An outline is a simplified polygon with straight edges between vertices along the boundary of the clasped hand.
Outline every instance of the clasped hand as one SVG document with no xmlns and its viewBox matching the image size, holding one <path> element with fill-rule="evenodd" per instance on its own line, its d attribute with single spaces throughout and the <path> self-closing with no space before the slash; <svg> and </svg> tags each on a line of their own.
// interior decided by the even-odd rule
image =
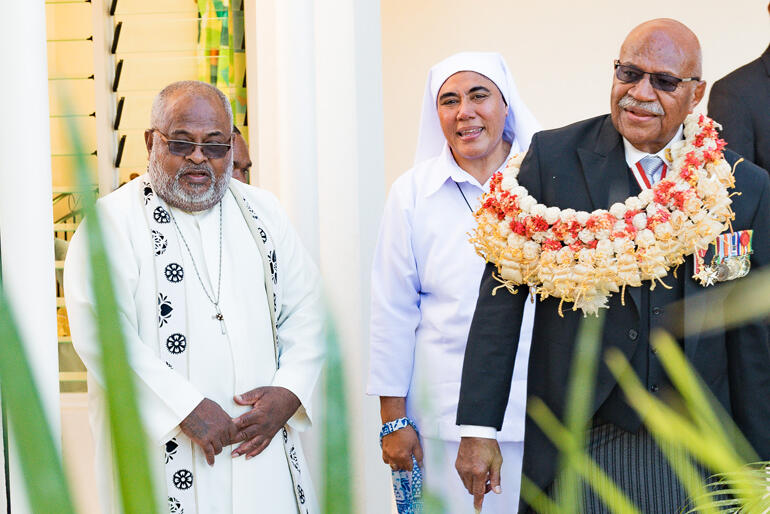
<svg viewBox="0 0 770 514">
<path fill-rule="evenodd" d="M 203 450 L 208 464 L 213 466 L 216 455 L 220 454 L 223 448 L 230 445 L 242 443 L 230 454 L 234 457 L 245 455 L 247 459 L 254 457 L 263 451 L 278 431 L 296 411 L 300 405 L 299 399 L 290 390 L 280 387 L 267 386 L 254 389 L 234 397 L 235 404 L 252 406 L 250 411 L 233 419 L 215 402 L 206 397 L 180 424 L 180 430 Z"/>
<path fill-rule="evenodd" d="M 414 456 L 419 466 L 422 468 L 423 454 L 417 433 L 411 426 L 409 426 L 388 434 L 382 438 L 382 457 L 384 462 L 390 466 L 392 470 L 403 470 L 412 471 L 413 465 L 412 456 Z"/>
</svg>

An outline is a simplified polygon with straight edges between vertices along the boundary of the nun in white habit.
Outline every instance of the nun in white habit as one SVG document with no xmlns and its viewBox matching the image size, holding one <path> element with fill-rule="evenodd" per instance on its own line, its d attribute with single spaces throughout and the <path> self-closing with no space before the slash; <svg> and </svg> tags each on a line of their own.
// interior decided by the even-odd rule
<svg viewBox="0 0 770 514">
<path fill-rule="evenodd" d="M 455 422 L 465 347 L 485 263 L 467 240 L 476 223 L 473 216 L 493 174 L 503 168 L 511 155 L 527 150 L 532 136 L 540 126 L 518 95 L 515 85 L 502 56 L 496 53 L 466 52 L 451 56 L 430 69 L 426 85 L 415 165 L 393 183 L 386 205 L 373 264 L 372 283 L 370 366 L 367 393 L 380 397 L 382 422 L 393 432 L 382 437 L 383 459 L 393 469 L 412 469 L 412 455 L 421 465 L 426 491 L 442 498 L 449 513 L 473 512 L 473 502 L 453 467 L 461 436 L 482 436 L 484 427 L 458 427 Z M 523 445 L 527 364 L 535 305 L 527 303 L 503 430 L 496 433 L 504 457 L 501 493 L 486 495 L 483 512 L 507 512 L 518 503 Z M 413 422 L 419 433 L 404 418 Z"/>
</svg>

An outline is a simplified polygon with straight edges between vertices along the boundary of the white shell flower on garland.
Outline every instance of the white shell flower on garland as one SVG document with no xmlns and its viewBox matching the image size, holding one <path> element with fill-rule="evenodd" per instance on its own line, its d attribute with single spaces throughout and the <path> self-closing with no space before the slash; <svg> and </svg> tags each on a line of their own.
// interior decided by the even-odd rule
<svg viewBox="0 0 770 514">
<path fill-rule="evenodd" d="M 734 187 L 733 170 L 723 157 L 724 140 L 719 139 L 715 122 L 705 116 L 688 115 L 684 128 L 685 139 L 671 146 L 671 172 L 656 184 L 622 203 L 613 204 L 608 210 L 599 209 L 590 213 L 541 205 L 516 181 L 524 153 L 513 156 L 503 170 L 492 177 L 489 192 L 482 198 L 482 207 L 475 213 L 477 225 L 471 240 L 480 256 L 496 265 L 502 285 L 515 294 L 517 286 L 526 285 L 543 299 L 552 296 L 560 298 L 559 314 L 565 301 L 573 303 L 572 309 L 596 315 L 600 308 L 606 308 L 609 295 L 616 292 L 624 293 L 626 287 L 639 287 L 647 279 L 652 290 L 665 277 L 669 270 L 683 263 L 685 257 L 707 247 L 727 226 L 734 216 L 728 189 Z M 695 276 L 702 284 L 705 277 Z"/>
</svg>

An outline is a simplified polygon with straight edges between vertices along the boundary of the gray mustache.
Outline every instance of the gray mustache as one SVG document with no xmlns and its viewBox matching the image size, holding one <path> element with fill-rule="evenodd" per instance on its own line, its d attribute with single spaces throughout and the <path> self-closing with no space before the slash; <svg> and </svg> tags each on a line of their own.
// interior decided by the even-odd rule
<svg viewBox="0 0 770 514">
<path fill-rule="evenodd" d="M 643 102 L 635 99 L 627 93 L 627 94 L 618 101 L 618 107 L 625 109 L 632 107 L 642 110 L 655 115 L 664 115 L 665 112 L 658 101 Z"/>
<path fill-rule="evenodd" d="M 187 173 L 205 173 L 209 175 L 209 177 L 213 179 L 214 177 L 213 169 L 209 166 L 204 164 L 200 165 L 190 164 L 192 165 L 187 165 L 179 169 L 177 173 L 177 178 L 178 178 Z"/>
</svg>

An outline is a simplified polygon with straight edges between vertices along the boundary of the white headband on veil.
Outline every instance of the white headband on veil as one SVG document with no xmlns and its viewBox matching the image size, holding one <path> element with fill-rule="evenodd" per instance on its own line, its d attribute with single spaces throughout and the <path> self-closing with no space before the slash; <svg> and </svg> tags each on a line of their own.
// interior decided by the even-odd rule
<svg viewBox="0 0 770 514">
<path fill-rule="evenodd" d="M 515 150 L 520 151 L 526 150 L 534 133 L 541 129 L 538 122 L 520 98 L 511 74 L 502 56 L 493 52 L 463 52 L 448 57 L 431 68 L 426 82 L 417 147 L 415 158 L 415 164 L 434 157 L 440 154 L 446 141 L 439 122 L 436 102 L 439 89 L 449 77 L 461 71 L 472 71 L 483 75 L 497 85 L 508 107 L 503 134 L 505 140 L 511 142 Z"/>
</svg>

